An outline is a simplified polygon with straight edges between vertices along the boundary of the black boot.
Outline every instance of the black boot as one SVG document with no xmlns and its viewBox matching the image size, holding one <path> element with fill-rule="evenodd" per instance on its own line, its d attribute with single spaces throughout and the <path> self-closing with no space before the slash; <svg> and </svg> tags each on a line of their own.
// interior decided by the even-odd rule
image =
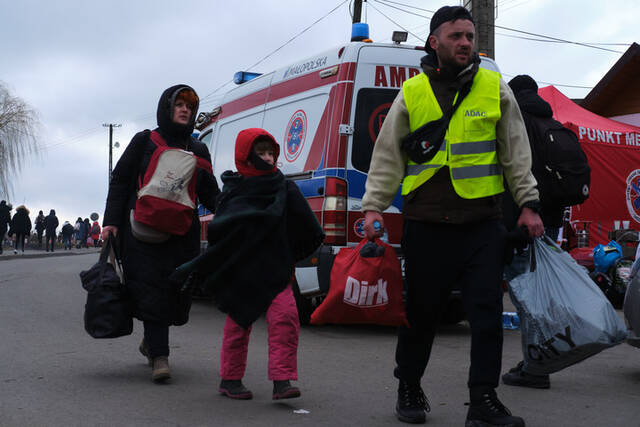
<svg viewBox="0 0 640 427">
<path fill-rule="evenodd" d="M 494 389 L 488 388 L 471 389 L 471 401 L 466 420 L 465 427 L 491 427 L 495 426 L 506 427 L 525 427 L 524 420 L 520 417 L 512 416 L 510 411 L 500 402 Z"/>
<path fill-rule="evenodd" d="M 429 403 L 421 387 L 419 382 L 410 383 L 406 381 L 400 380 L 398 391 L 398 398 L 395 410 L 395 414 L 400 421 L 411 423 L 425 423 L 426 419 L 426 412 L 430 412 L 430 408 Z"/>
<path fill-rule="evenodd" d="M 533 388 L 546 389 L 550 388 L 550 380 L 549 375 L 536 375 L 530 374 L 524 371 L 524 365 L 522 361 L 517 364 L 517 365 L 502 376 L 502 380 L 504 384 L 515 386 L 529 387 Z"/>
<path fill-rule="evenodd" d="M 230 398 L 234 399 L 247 400 L 252 399 L 253 395 L 251 391 L 246 388 L 243 384 L 241 380 L 222 380 L 219 387 L 219 392 L 224 395 Z"/>
<path fill-rule="evenodd" d="M 272 399 L 275 400 L 283 399 L 296 398 L 301 396 L 300 390 L 296 387 L 291 385 L 289 380 L 277 380 L 273 382 L 273 392 Z"/>
</svg>

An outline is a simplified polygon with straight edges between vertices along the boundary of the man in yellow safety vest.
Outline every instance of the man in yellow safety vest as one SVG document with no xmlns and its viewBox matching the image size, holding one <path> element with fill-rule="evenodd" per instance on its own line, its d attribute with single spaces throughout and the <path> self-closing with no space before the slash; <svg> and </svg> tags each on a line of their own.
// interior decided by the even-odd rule
<svg viewBox="0 0 640 427">
<path fill-rule="evenodd" d="M 400 327 L 398 334 L 395 375 L 399 380 L 398 398 L 395 413 L 400 420 L 413 423 L 423 423 L 430 408 L 420 382 L 427 365 L 440 315 L 454 283 L 461 288 L 463 305 L 471 326 L 471 363 L 468 381 L 471 399 L 465 426 L 525 426 L 521 417 L 512 416 L 496 395 L 501 366 L 502 342 L 502 280 L 505 230 L 501 222 L 501 195 L 504 191 L 503 174 L 516 203 L 523 209 L 517 225 L 527 227 L 531 237 L 540 236 L 544 230 L 539 214 L 539 199 L 535 180 L 531 172 L 531 155 L 527 135 L 518 105 L 510 89 L 497 72 L 479 68 L 480 61 L 473 48 L 475 29 L 471 14 L 461 6 L 444 6 L 433 15 L 425 48 L 428 54 L 422 60 L 423 73 L 405 81 L 385 120 L 375 145 L 362 204 L 365 215 L 365 232 L 370 239 L 384 232 L 383 211 L 389 207 L 402 182 L 404 227 L 402 241 L 407 289 L 407 316 L 411 327 Z M 411 145 L 406 143 L 427 124 L 440 123 L 449 116 L 451 121 L 442 128 L 444 138 L 426 137 Z M 429 155 L 425 155 L 431 145 L 434 149 Z"/>
</svg>

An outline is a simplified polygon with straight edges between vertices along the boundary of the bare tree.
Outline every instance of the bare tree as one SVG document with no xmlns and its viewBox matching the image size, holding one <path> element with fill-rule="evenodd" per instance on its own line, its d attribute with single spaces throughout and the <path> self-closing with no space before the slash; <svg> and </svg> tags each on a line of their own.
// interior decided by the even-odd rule
<svg viewBox="0 0 640 427">
<path fill-rule="evenodd" d="M 36 136 L 36 131 L 40 124 L 37 113 L 21 98 L 13 96 L 2 82 L 0 82 L 0 195 L 4 194 L 8 197 L 13 188 L 10 178 L 16 176 L 28 156 L 38 152 L 39 146 Z"/>
</svg>

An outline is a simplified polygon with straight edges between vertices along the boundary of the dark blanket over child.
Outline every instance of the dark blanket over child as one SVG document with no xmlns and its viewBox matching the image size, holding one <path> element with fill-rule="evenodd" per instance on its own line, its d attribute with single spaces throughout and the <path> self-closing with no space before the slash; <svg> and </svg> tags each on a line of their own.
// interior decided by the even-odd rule
<svg viewBox="0 0 640 427">
<path fill-rule="evenodd" d="M 193 270 L 204 279 L 204 286 L 212 295 L 217 306 L 243 328 L 248 328 L 269 306 L 275 297 L 291 282 L 296 262 L 309 256 L 323 241 L 324 233 L 311 209 L 295 183 L 287 180 L 277 167 L 264 167 L 252 149 L 254 142 L 266 139 L 273 140 L 276 148 L 276 161 L 279 149 L 272 136 L 262 129 L 247 129 L 239 134 L 236 144 L 236 165 L 239 172 L 226 171 L 222 175 L 223 189 L 218 198 L 215 216 L 208 228 L 209 247 L 203 254 L 178 268 L 173 278 L 184 277 Z"/>
</svg>

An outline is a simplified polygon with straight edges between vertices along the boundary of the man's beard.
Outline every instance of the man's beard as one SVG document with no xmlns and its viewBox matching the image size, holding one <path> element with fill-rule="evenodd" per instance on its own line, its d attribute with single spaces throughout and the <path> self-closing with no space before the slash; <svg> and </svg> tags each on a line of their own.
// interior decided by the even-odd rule
<svg viewBox="0 0 640 427">
<path fill-rule="evenodd" d="M 439 57 L 441 65 L 441 70 L 447 74 L 451 74 L 455 76 L 470 65 L 473 61 L 473 53 L 471 52 L 465 64 L 461 64 L 455 60 L 455 54 L 452 56 L 443 55 L 443 57 Z"/>
</svg>

